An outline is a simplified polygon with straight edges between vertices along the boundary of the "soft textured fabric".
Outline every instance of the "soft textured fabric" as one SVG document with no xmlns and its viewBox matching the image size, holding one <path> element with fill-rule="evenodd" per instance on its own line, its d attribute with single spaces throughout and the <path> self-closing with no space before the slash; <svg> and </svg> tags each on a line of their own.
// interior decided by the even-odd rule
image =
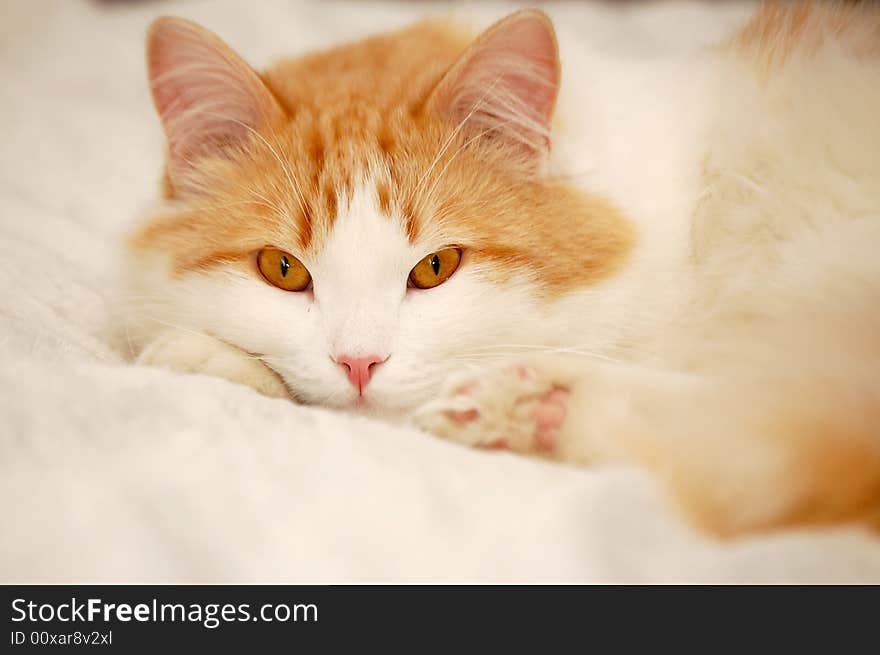
<svg viewBox="0 0 880 655">
<path fill-rule="evenodd" d="M 301 3 L 273 0 L 246 9 L 236 2 L 128 3 L 5 1 L 0 22 L 0 122 L 4 127 L 0 171 L 0 562 L 1 582 L 95 581 L 220 582 L 479 582 L 880 581 L 880 538 L 853 528 L 796 531 L 721 543 L 699 535 L 682 523 L 650 478 L 637 471 L 575 469 L 503 454 L 467 450 L 412 430 L 263 397 L 250 390 L 217 379 L 133 366 L 113 300 L 126 264 L 122 242 L 157 192 L 163 142 L 148 96 L 143 65 L 143 34 L 151 19 L 166 12 L 193 18 L 218 33 L 254 64 L 407 23 L 420 15 L 448 11 L 448 4 Z M 573 3 L 548 8 L 559 24 L 599 44 L 642 51 L 693 47 L 727 33 L 749 11 L 746 4 L 585 5 Z M 499 17 L 506 8 L 481 5 L 476 11 Z"/>
</svg>

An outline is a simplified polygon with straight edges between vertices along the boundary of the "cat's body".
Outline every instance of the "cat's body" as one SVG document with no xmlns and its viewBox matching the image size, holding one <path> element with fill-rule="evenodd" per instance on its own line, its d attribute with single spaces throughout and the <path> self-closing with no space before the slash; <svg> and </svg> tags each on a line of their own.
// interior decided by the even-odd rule
<svg viewBox="0 0 880 655">
<path fill-rule="evenodd" d="M 183 331 L 146 334 L 142 361 L 221 375 L 275 395 L 413 419 L 434 432 L 471 445 L 502 447 L 583 463 L 619 459 L 639 461 L 657 471 L 702 524 L 721 533 L 793 523 L 877 518 L 880 506 L 880 139 L 880 18 L 874 10 L 826 4 L 767 6 L 733 40 L 699 54 L 649 61 L 601 57 L 584 44 L 562 43 L 562 89 L 552 131 L 550 125 L 559 77 L 553 33 L 540 13 L 518 13 L 480 36 L 474 44 L 451 28 L 435 23 L 275 67 L 259 81 L 221 45 L 191 25 L 171 20 L 156 25 L 150 51 L 154 93 L 171 145 L 166 190 L 170 208 L 136 235 L 135 246 L 145 262 L 146 315 Z M 277 247 L 307 269 L 311 282 L 300 291 L 282 291 L 260 279 L 260 250 Z M 448 252 L 460 248 L 461 264 L 433 289 L 407 287 L 407 276 L 427 254 Z"/>
</svg>

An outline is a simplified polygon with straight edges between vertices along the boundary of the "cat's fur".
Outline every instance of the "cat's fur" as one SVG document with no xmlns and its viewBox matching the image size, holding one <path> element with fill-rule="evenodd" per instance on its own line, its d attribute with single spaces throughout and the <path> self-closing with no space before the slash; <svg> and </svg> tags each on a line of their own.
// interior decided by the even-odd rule
<svg viewBox="0 0 880 655">
<path fill-rule="evenodd" d="M 141 263 L 143 362 L 211 373 L 301 401 L 409 418 L 436 433 L 470 445 L 503 447 L 574 462 L 638 461 L 655 470 L 700 524 L 721 534 L 793 524 L 851 520 L 877 521 L 880 511 L 880 89 L 880 15 L 872 7 L 826 3 L 767 4 L 732 40 L 694 56 L 632 61 L 591 54 L 587 44 L 562 43 L 562 80 L 553 27 L 541 12 L 517 12 L 474 39 L 449 24 L 433 22 L 279 64 L 259 76 L 215 36 L 186 21 L 162 18 L 151 27 L 147 50 L 153 94 L 169 140 L 164 209 L 135 235 L 131 244 Z M 311 272 L 314 288 L 300 293 L 282 291 L 262 281 L 254 260 L 263 246 L 276 246 L 298 257 Z M 426 254 L 451 245 L 463 248 L 462 266 L 446 283 L 429 290 L 407 288 L 408 271 Z M 360 397 L 336 359 L 341 352 L 387 356 Z"/>
</svg>

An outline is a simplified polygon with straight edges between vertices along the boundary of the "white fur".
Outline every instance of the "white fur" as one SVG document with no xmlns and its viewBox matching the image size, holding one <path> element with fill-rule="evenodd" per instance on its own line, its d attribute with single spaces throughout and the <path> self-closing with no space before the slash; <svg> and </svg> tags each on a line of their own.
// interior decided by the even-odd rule
<svg viewBox="0 0 880 655">
<path fill-rule="evenodd" d="M 718 63 L 695 58 L 692 51 L 660 56 L 623 57 L 618 53 L 592 49 L 588 42 L 560 31 L 564 75 L 549 175 L 561 175 L 590 192 L 608 196 L 636 222 L 638 238 L 636 252 L 618 276 L 549 304 L 535 302 L 533 287 L 523 278 L 501 286 L 490 283 L 465 257 L 460 270 L 443 286 L 428 291 L 406 290 L 407 272 L 426 254 L 455 242 L 455 235 L 432 235 L 411 247 L 399 217 L 380 217 L 375 190 L 376 173 L 364 175 L 351 198 L 339 198 L 340 214 L 328 241 L 316 257 L 304 261 L 314 280 L 314 297 L 279 292 L 253 276 L 224 272 L 163 281 L 161 272 L 156 278 L 168 303 L 162 311 L 170 313 L 166 322 L 209 333 L 262 357 L 283 375 L 296 396 L 306 401 L 345 407 L 354 405 L 357 395 L 333 358 L 340 354 L 377 354 L 390 359 L 378 368 L 366 394 L 374 409 L 398 410 L 422 403 L 447 375 L 465 364 L 524 349 L 568 348 L 595 355 L 616 356 L 622 343 L 643 347 L 693 299 L 695 277 L 689 269 L 691 218 L 700 196 L 699 164 L 705 156 L 712 86 L 718 82 Z"/>
<path fill-rule="evenodd" d="M 880 145 L 876 116 L 880 113 L 880 68 L 874 60 L 860 61 L 846 55 L 831 41 L 814 57 L 797 59 L 762 87 L 756 71 L 730 50 L 708 50 L 700 54 L 633 61 L 612 61 L 585 48 L 567 50 L 569 68 L 579 71 L 561 106 L 557 170 L 574 174 L 585 190 L 606 194 L 624 208 L 637 225 L 639 237 L 633 266 L 607 285 L 621 325 L 635 345 L 647 347 L 672 366 L 685 359 L 698 369 L 694 351 L 717 340 L 741 339 L 740 347 L 756 348 L 748 322 L 731 319 L 739 312 L 759 310 L 772 320 L 788 321 L 787 328 L 802 332 L 805 325 L 841 320 L 876 323 L 880 265 L 874 251 L 880 240 L 880 166 L 875 159 Z M 822 343 L 809 353 L 813 360 L 840 357 L 847 342 Z M 572 107 L 589 118 L 577 123 Z"/>
<path fill-rule="evenodd" d="M 228 270 L 187 275 L 179 279 L 164 275 L 165 261 L 156 261 L 146 286 L 157 300 L 134 314 L 142 332 L 138 340 L 148 341 L 152 333 L 176 326 L 185 335 L 190 331 L 204 332 L 261 357 L 283 377 L 296 397 L 307 402 L 394 414 L 428 400 L 439 382 L 463 365 L 487 353 L 483 348 L 523 340 L 538 344 L 552 335 L 550 331 L 526 335 L 521 332 L 540 312 L 529 285 L 524 279 L 500 289 L 481 276 L 478 268 L 466 265 L 446 283 L 430 291 L 407 287 L 408 273 L 425 255 L 447 245 L 430 234 L 415 244 L 410 244 L 401 218 L 382 216 L 378 208 L 374 181 L 365 177 L 349 199 L 342 199 L 333 231 L 316 257 L 302 258 L 313 277 L 314 294 L 283 292 L 253 277 Z M 335 359 L 342 355 L 361 356 L 374 354 L 389 360 L 377 367 L 365 391 L 366 407 L 358 404 L 358 394 Z M 548 325 L 558 325 L 569 313 L 565 309 L 550 317 Z M 174 358 L 164 363 L 176 368 Z M 473 320 L 479 310 L 482 319 Z"/>
<path fill-rule="evenodd" d="M 566 427 L 564 458 L 594 460 L 602 442 L 617 457 L 613 434 L 661 420 L 651 433 L 680 435 L 696 424 L 718 420 L 729 425 L 725 443 L 733 450 L 759 440 L 757 421 L 741 421 L 726 396 L 765 401 L 766 388 L 756 381 L 767 374 L 789 388 L 806 377 L 876 394 L 880 381 L 860 373 L 859 359 L 880 365 L 874 342 L 849 339 L 833 326 L 841 322 L 880 324 L 880 266 L 870 245 L 880 245 L 880 167 L 872 160 L 880 145 L 874 125 L 880 112 L 879 67 L 847 55 L 831 40 L 814 56 L 797 58 L 765 83 L 756 67 L 730 47 L 715 47 L 648 58 L 604 51 L 561 33 L 564 78 L 548 172 L 616 203 L 636 226 L 635 250 L 618 275 L 549 304 L 536 303 L 537 289 L 526 278 L 496 285 L 465 257 L 459 271 L 446 283 L 432 290 L 406 289 L 407 271 L 426 254 L 458 241 L 409 243 L 400 217 L 381 217 L 373 177 L 366 174 L 350 198 L 341 198 L 338 219 L 323 247 L 304 264 L 312 271 L 314 294 L 293 298 L 243 274 L 188 276 L 164 293 L 195 319 L 186 329 L 206 332 L 259 356 L 282 376 L 297 398 L 308 402 L 394 414 L 426 404 L 440 414 L 461 404 L 453 387 L 448 405 L 434 401 L 445 380 L 465 367 L 541 352 L 556 352 L 560 359 L 586 358 L 582 378 L 610 376 L 611 384 L 589 383 L 593 397 L 578 393 Z M 377 366 L 361 404 L 336 357 L 375 355 L 388 360 Z M 675 396 L 679 375 L 697 373 L 709 388 L 723 388 L 697 411 Z M 768 471 L 783 471 L 790 453 L 755 450 L 756 487 L 768 496 L 784 493 L 759 480 Z M 481 413 L 508 427 L 511 419 L 489 397 Z M 506 385 L 494 385 L 496 395 L 507 394 Z M 437 423 L 420 412 L 423 426 Z M 627 364 L 604 374 L 616 361 Z M 484 425 L 487 440 L 497 431 Z M 672 381 L 655 380 L 660 370 Z M 766 503 L 754 513 L 764 517 Z M 655 408 L 662 397 L 662 418 Z"/>
<path fill-rule="evenodd" d="M 267 0 L 244 22 L 240 2 L 136 3 L 46 3 L 6 0 L 0 28 L 0 65 L 9 102 L 0 103 L 0 122 L 8 128 L 0 156 L 0 298 L 0 504 L 4 520 L 0 548 L 0 579 L 11 582 L 464 582 L 707 582 L 880 581 L 880 548 L 876 539 L 853 529 L 815 530 L 753 538 L 721 546 L 689 531 L 672 516 L 648 480 L 634 472 L 550 466 L 533 460 L 461 449 L 411 430 L 389 428 L 385 423 L 264 398 L 248 389 L 213 378 L 132 365 L 125 332 L 118 341 L 107 334 L 105 323 L 119 319 L 114 288 L 131 261 L 120 256 L 122 239 L 136 224 L 135 210 L 152 199 L 163 155 L 161 130 L 150 106 L 143 66 L 143 31 L 157 13 L 182 13 L 220 33 L 253 64 L 408 23 L 422 14 L 443 12 L 446 5 L 361 3 L 301 5 L 285 0 Z M 749 10 L 741 4 L 675 3 L 644 6 L 568 3 L 549 7 L 557 23 L 603 50 L 652 57 L 723 37 Z M 478 7 L 498 18 L 510 6 Z M 251 304 L 230 305 L 224 311 L 248 314 Z"/>
<path fill-rule="evenodd" d="M 880 395 L 880 167 L 875 154 L 880 151 L 880 63 L 846 54 L 842 45 L 830 38 L 816 54 L 795 53 L 788 65 L 765 79 L 760 69 L 730 47 L 642 60 L 593 52 L 581 43 L 564 50 L 564 64 L 576 77 L 563 92 L 553 171 L 573 178 L 585 190 L 612 198 L 635 222 L 639 236 L 634 257 L 621 275 L 584 293 L 570 309 L 585 320 L 584 342 L 595 342 L 592 323 L 616 328 L 605 350 L 588 354 L 614 356 L 619 362 L 577 362 L 565 356 L 538 362 L 543 385 L 562 384 L 572 391 L 557 457 L 581 461 L 621 457 L 621 435 L 639 435 L 634 450 L 671 467 L 678 479 L 699 480 L 729 530 L 764 524 L 802 499 L 803 488 L 790 482 L 797 473 L 801 441 L 816 437 L 810 432 L 772 440 L 764 431 L 794 407 L 826 418 L 848 403 L 864 415 Z M 493 395 L 512 393 L 502 385 L 470 405 L 452 388 L 421 423 L 454 438 L 475 426 L 442 418 L 444 413 L 467 406 L 476 408 L 486 440 L 511 429 L 516 397 L 501 406 Z M 880 454 L 880 432 L 862 447 Z M 464 388 L 479 388 L 480 372 L 464 382 Z M 520 397 L 531 398 L 533 384 L 521 384 Z"/>
</svg>

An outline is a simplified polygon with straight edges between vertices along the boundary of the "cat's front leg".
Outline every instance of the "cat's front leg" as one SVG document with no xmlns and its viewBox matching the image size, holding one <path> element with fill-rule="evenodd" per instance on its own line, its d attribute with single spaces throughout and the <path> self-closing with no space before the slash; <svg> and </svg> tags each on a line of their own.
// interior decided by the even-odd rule
<svg viewBox="0 0 880 655">
<path fill-rule="evenodd" d="M 596 383 L 591 367 L 556 356 L 549 356 L 461 371 L 446 381 L 437 397 L 414 412 L 414 420 L 420 427 L 439 436 L 470 446 L 508 450 L 565 461 L 591 463 L 616 457 L 619 450 L 600 427 L 603 415 L 615 409 L 604 402 L 600 408 L 595 401 Z"/>
<path fill-rule="evenodd" d="M 614 460 L 639 464 L 656 475 L 694 524 L 721 537 L 787 526 L 857 521 L 880 528 L 880 467 L 874 387 L 832 393 L 824 380 L 778 377 L 763 378 L 665 370 L 646 366 L 581 364 L 562 357 L 464 373 L 445 387 L 439 397 L 416 413 L 418 424 L 437 434 L 471 446 L 498 447 L 580 463 Z"/>
<path fill-rule="evenodd" d="M 166 368 L 182 372 L 200 373 L 222 378 L 232 382 L 248 386 L 269 397 L 282 398 L 290 398 L 287 387 L 277 374 L 256 357 L 227 343 L 205 334 L 178 330 L 166 330 L 161 333 L 143 349 L 136 361 L 138 364 Z"/>
</svg>

